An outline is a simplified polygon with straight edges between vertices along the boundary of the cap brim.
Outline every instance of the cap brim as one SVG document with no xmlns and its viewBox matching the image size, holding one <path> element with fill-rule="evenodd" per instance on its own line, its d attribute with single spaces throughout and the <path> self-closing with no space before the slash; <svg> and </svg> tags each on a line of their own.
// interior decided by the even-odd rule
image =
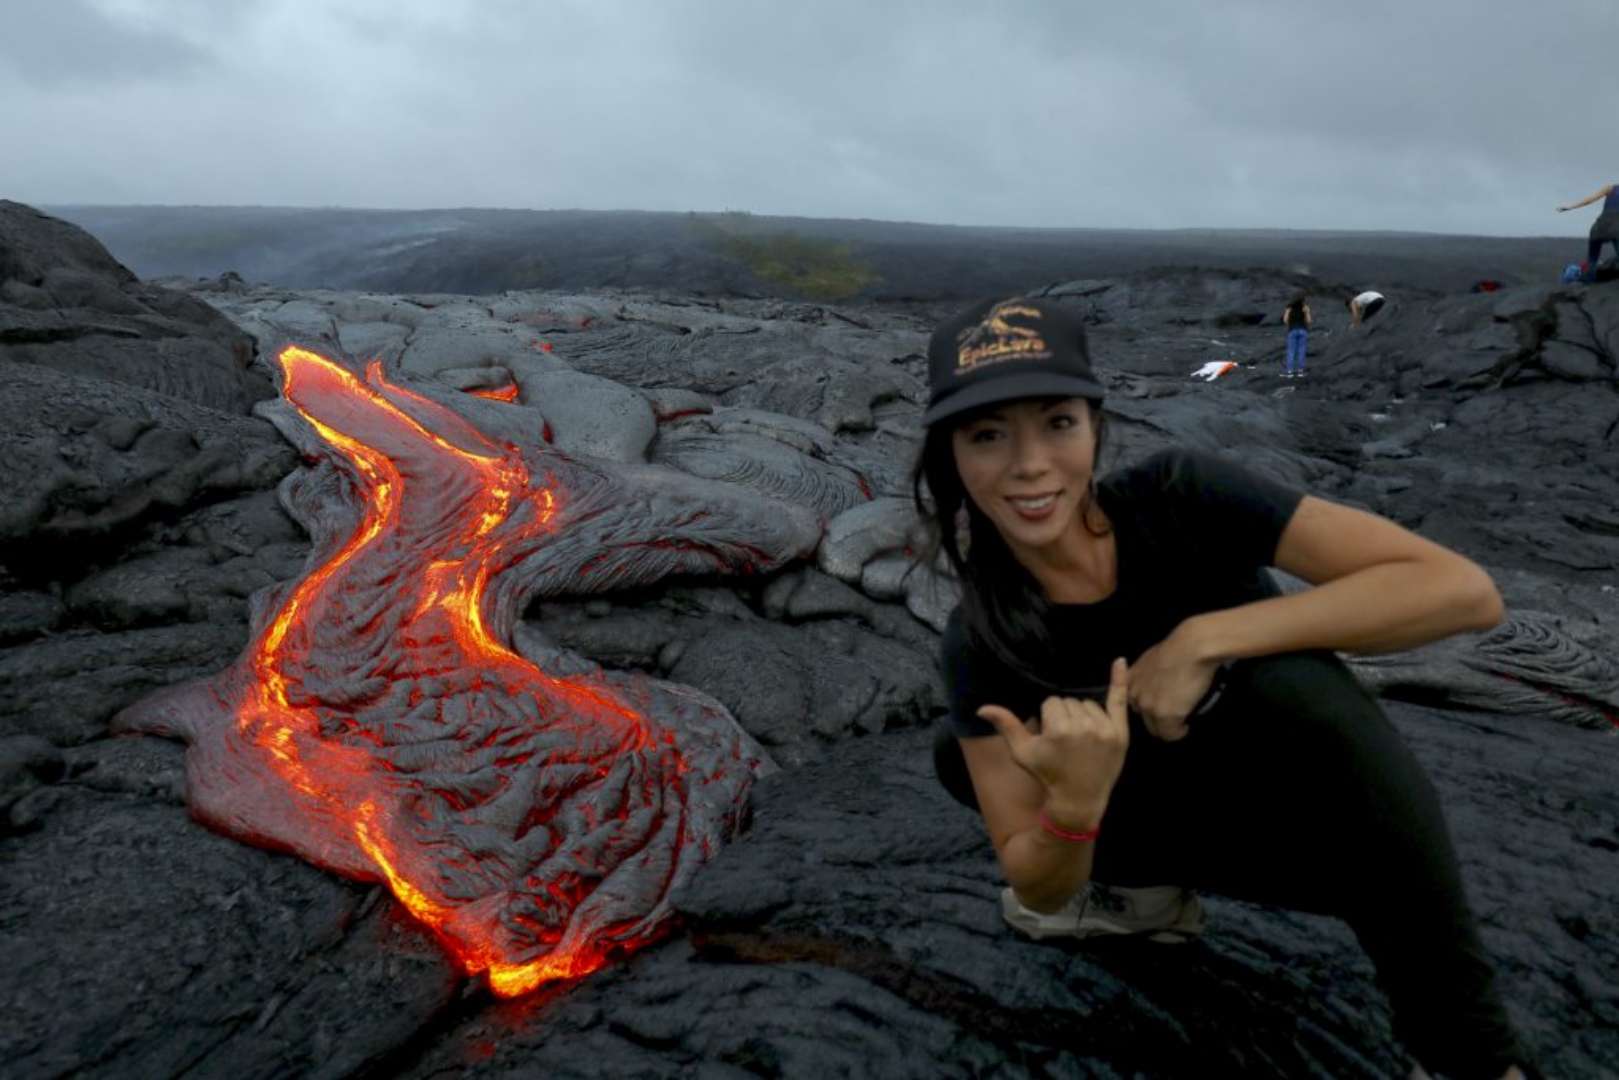
<svg viewBox="0 0 1619 1080">
<path fill-rule="evenodd" d="M 1100 382 L 1080 376 L 1043 372 L 1002 375 L 962 388 L 929 406 L 922 418 L 922 425 L 927 426 L 980 407 L 1015 400 L 1039 397 L 1080 397 L 1100 401 L 1106 396 Z"/>
</svg>

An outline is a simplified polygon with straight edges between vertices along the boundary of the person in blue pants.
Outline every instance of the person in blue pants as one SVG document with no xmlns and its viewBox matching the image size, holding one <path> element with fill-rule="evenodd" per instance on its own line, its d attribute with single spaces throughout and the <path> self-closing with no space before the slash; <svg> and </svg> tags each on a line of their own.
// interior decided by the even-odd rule
<svg viewBox="0 0 1619 1080">
<path fill-rule="evenodd" d="M 1282 320 L 1287 329 L 1284 377 L 1302 377 L 1305 373 L 1309 328 L 1313 320 L 1305 294 L 1300 293 L 1288 304 L 1283 313 Z"/>
</svg>

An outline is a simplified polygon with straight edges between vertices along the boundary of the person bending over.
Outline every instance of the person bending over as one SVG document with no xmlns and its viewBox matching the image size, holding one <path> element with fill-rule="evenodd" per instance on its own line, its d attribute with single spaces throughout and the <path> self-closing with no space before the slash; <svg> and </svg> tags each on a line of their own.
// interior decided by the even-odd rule
<svg viewBox="0 0 1619 1080">
<path fill-rule="evenodd" d="M 1358 326 L 1378 312 L 1385 304 L 1385 297 L 1381 293 L 1371 290 L 1366 290 L 1345 302 L 1351 317 L 1351 326 Z"/>
<path fill-rule="evenodd" d="M 1602 246 L 1606 242 L 1612 243 L 1619 258 L 1619 185 L 1609 184 L 1579 202 L 1558 206 L 1558 212 L 1565 212 L 1583 207 L 1599 200 L 1603 201 L 1602 209 L 1589 231 L 1586 265 L 1584 275 L 1586 281 L 1593 281 Z"/>
<path fill-rule="evenodd" d="M 1140 929 L 1182 936 L 1199 928 L 1201 913 L 1189 888 L 1343 918 L 1358 934 L 1392 1003 L 1396 1033 L 1421 1065 L 1454 1077 L 1521 1077 L 1526 1066 L 1474 925 L 1435 788 L 1376 703 L 1333 652 L 1399 650 L 1498 623 L 1504 609 L 1491 579 L 1475 564 L 1380 517 L 1311 496 L 1218 457 L 1173 447 L 1098 478 L 1107 417 L 1080 321 L 1055 303 L 1022 298 L 978 304 L 938 327 L 929 345 L 930 399 L 913 489 L 918 508 L 963 587 L 940 646 L 951 711 L 934 751 L 941 781 L 962 802 L 980 811 L 1008 885 L 1001 898 L 1007 921 L 1036 936 Z M 1093 876 L 1132 898 L 1121 910 L 1093 915 L 1087 903 Z M 1315 585 L 1312 590 L 1280 596 L 1264 567 L 1276 566 Z"/>
</svg>

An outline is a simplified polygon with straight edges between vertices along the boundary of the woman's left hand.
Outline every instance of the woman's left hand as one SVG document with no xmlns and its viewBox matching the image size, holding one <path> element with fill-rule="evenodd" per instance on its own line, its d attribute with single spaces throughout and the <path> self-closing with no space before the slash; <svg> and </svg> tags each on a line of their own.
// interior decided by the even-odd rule
<svg viewBox="0 0 1619 1080">
<path fill-rule="evenodd" d="M 1177 630 L 1141 655 L 1130 667 L 1129 693 L 1131 705 L 1141 716 L 1150 734 L 1166 741 L 1177 741 L 1188 733 L 1187 718 L 1208 691 L 1219 669 L 1218 661 L 1203 659 L 1192 647 L 1188 638 Z"/>
</svg>

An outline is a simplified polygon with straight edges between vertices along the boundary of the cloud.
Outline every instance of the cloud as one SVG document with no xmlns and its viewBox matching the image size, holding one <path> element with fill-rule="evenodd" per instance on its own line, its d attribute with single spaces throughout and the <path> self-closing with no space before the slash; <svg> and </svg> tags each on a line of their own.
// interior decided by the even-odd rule
<svg viewBox="0 0 1619 1080">
<path fill-rule="evenodd" d="M 190 76 L 214 66 L 214 56 L 194 43 L 177 27 L 143 17 L 140 9 L 88 0 L 54 0 L 48 3 L 17 5 L 6 11 L 6 33 L 0 37 L 0 69 L 27 85 L 40 89 L 107 87 L 135 82 L 163 81 Z"/>
<path fill-rule="evenodd" d="M 29 7 L 0 53 L 0 90 L 17 106 L 0 112 L 0 138 L 38 152 L 0 160 L 0 192 L 37 201 L 710 209 L 1004 225 L 1413 229 L 1494 233 L 1581 232 L 1586 222 L 1552 207 L 1614 179 L 1604 143 L 1619 79 L 1609 54 L 1619 35 L 1619 6 L 1604 0 L 1484 7 L 1461 0 L 1192 4 L 1145 0 L 1129 5 L 818 0 L 573 0 L 448 4 L 418 0 L 216 4 L 195 0 L 104 0 Z"/>
</svg>

